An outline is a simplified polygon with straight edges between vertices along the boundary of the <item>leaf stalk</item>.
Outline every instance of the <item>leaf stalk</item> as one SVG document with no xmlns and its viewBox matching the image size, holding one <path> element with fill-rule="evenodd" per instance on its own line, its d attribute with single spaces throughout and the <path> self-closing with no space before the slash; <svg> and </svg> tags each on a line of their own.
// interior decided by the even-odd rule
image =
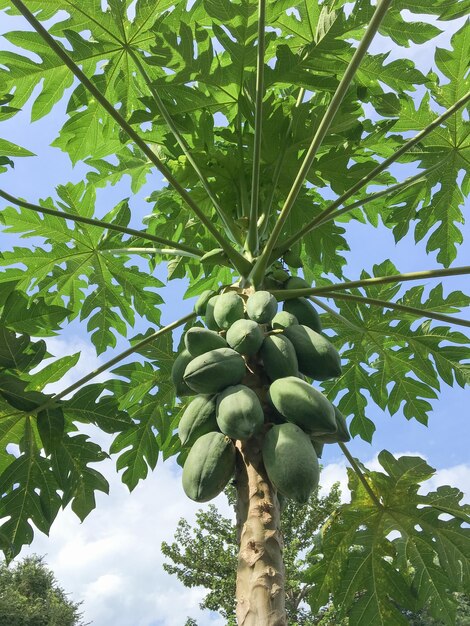
<svg viewBox="0 0 470 626">
<path fill-rule="evenodd" d="M 301 229 L 297 233 L 286 240 L 275 250 L 276 258 L 280 256 L 294 244 L 301 239 L 318 225 L 325 222 L 327 217 L 331 214 L 358 191 L 370 182 L 378 175 L 428 135 L 435 129 L 470 101 L 470 90 L 453 105 L 431 123 L 425 128 L 404 144 L 392 155 L 383 161 L 368 174 L 361 179 L 341 196 L 329 205 L 325 211 L 309 222 Z"/>
<path fill-rule="evenodd" d="M 127 248 L 117 248 L 101 249 L 100 251 L 105 253 L 118 254 L 157 254 L 169 256 L 181 256 L 200 259 L 200 255 L 195 255 L 188 252 L 182 252 L 174 248 L 155 248 L 133 247 L 129 247 Z"/>
<path fill-rule="evenodd" d="M 416 317 L 423 317 L 440 321 L 447 323 L 454 324 L 466 327 L 470 327 L 470 321 L 464 319 L 419 308 L 388 301 L 362 296 L 358 296 L 351 294 L 345 294 L 331 293 L 333 294 L 324 293 L 324 297 L 329 297 L 340 300 L 357 302 L 363 304 L 370 304 L 384 308 L 402 311 Z"/>
<path fill-rule="evenodd" d="M 352 58 L 339 84 L 319 125 L 299 171 L 264 249 L 249 276 L 256 287 L 262 280 L 272 252 L 275 247 L 281 232 L 306 178 L 324 138 L 347 92 L 356 72 L 368 49 L 387 11 L 393 0 L 382 0 L 377 6 L 375 11 L 361 41 L 356 49 Z"/>
<path fill-rule="evenodd" d="M 241 234 L 237 226 L 231 217 L 225 213 L 210 186 L 208 181 L 193 157 L 186 141 L 177 128 L 166 107 L 152 83 L 152 81 L 140 60 L 137 53 L 129 46 L 128 52 L 147 86 L 154 100 L 158 110 L 172 133 L 188 161 L 193 168 L 212 203 L 217 213 L 223 222 L 228 234 L 235 243 L 241 245 Z"/>
<path fill-rule="evenodd" d="M 33 413 L 37 413 L 53 405 L 59 400 L 68 395 L 100 374 L 108 370 L 121 361 L 161 336 L 184 324 L 197 316 L 195 312 L 191 313 L 175 321 L 153 333 L 139 342 L 112 358 L 65 389 L 50 398 L 42 405 L 35 409 Z"/>
<path fill-rule="evenodd" d="M 265 18 L 266 4 L 265 0 L 259 0 L 258 5 L 258 41 L 257 60 L 256 83 L 255 114 L 254 145 L 253 156 L 251 197 L 250 214 L 247 237 L 245 247 L 254 257 L 258 252 L 259 241 L 258 234 L 259 190 L 261 159 L 262 127 L 264 88 L 264 67 L 265 45 Z"/>
<path fill-rule="evenodd" d="M 282 301 L 300 297 L 308 297 L 312 295 L 329 293 L 333 291 L 338 291 L 350 289 L 358 287 L 366 287 L 399 282 L 411 281 L 429 278 L 437 278 L 447 276 L 465 275 L 470 274 L 470 266 L 462 266 L 453 268 L 446 268 L 413 272 L 387 276 L 375 277 L 359 280 L 318 287 L 287 290 L 272 290 L 271 293 L 275 296 L 278 301 Z"/>
<path fill-rule="evenodd" d="M 380 509 L 384 509 L 384 507 L 377 496 L 372 489 L 358 464 L 344 443 L 339 442 L 339 446 L 345 455 L 367 492 L 374 504 Z"/>
<path fill-rule="evenodd" d="M 15 197 L 0 188 L 0 197 L 15 205 L 23 208 L 55 217 L 102 228 L 108 230 L 130 235 L 146 240 L 161 244 L 175 249 L 179 249 L 181 253 L 185 253 L 195 258 L 200 258 L 205 253 L 195 248 L 182 243 L 176 242 L 134 229 L 117 225 L 93 218 L 88 218 L 78 215 L 45 207 L 31 203 Z"/>
</svg>

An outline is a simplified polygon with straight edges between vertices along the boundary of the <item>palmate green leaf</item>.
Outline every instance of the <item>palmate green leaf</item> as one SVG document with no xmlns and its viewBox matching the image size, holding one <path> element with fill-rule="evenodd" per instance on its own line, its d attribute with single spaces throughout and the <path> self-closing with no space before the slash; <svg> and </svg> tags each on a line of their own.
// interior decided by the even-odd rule
<svg viewBox="0 0 470 626">
<path fill-rule="evenodd" d="M 391 310 L 375 305 L 337 299 L 335 303 L 341 316 L 328 314 L 325 326 L 332 329 L 336 335 L 331 339 L 339 349 L 345 362 L 342 374 L 338 379 L 322 383 L 331 401 L 348 389 L 339 401 L 339 409 L 347 415 L 352 415 L 351 431 L 370 442 L 374 429 L 373 422 L 368 415 L 370 409 L 365 403 L 366 394 L 383 409 L 395 414 L 402 408 L 406 419 L 415 419 L 426 425 L 432 405 L 430 401 L 437 397 L 441 380 L 450 385 L 456 383 L 463 387 L 468 379 L 467 364 L 469 357 L 468 340 L 461 332 L 426 321 L 417 324 L 417 318 L 403 311 Z M 470 298 L 459 291 L 445 296 L 441 285 L 436 286 L 426 296 L 422 286 L 411 288 L 398 297 L 399 285 L 383 285 L 363 290 L 353 290 L 354 294 L 416 307 L 422 309 L 424 319 L 427 311 L 455 313 L 469 306 Z M 399 272 L 390 262 L 386 262 L 374 268 L 374 275 L 385 275 Z"/>
<path fill-rule="evenodd" d="M 81 2 L 68 0 L 60 5 L 60 9 L 66 9 L 68 16 L 52 26 L 52 33 L 58 37 L 66 39 L 73 59 L 89 76 L 93 76 L 99 87 L 111 102 L 121 104 L 121 112 L 126 116 L 134 109 L 143 87 L 143 81 L 138 72 L 130 82 L 122 78 L 127 75 L 131 62 L 128 52 L 130 45 L 147 51 L 152 39 L 148 34 L 157 16 L 155 9 L 163 11 L 171 4 L 165 1 L 156 3 L 140 2 L 131 21 L 128 14 L 129 2 L 113 1 L 108 10 L 103 11 L 101 3 L 96 0 Z M 19 31 L 6 34 L 10 43 L 25 51 L 27 55 L 6 51 L 0 55 L 1 64 L 7 69 L 0 73 L 0 84 L 2 91 L 15 90 L 12 106 L 20 110 L 33 95 L 32 119 L 36 120 L 49 113 L 54 105 L 64 97 L 65 90 L 73 84 L 73 74 L 35 32 Z M 103 113 L 100 106 L 86 95 L 79 86 L 69 101 L 68 110 L 70 117 L 54 144 L 69 153 L 73 162 L 91 156 L 95 158 L 112 154 L 121 148 L 121 142 L 115 125 Z M 41 57 L 39 62 L 28 57 L 29 50 Z M 43 12 L 44 19 L 57 11 L 57 4 L 51 12 Z M 92 32 L 86 39 L 81 35 L 84 31 Z M 42 89 L 35 93 L 35 87 L 40 84 Z"/>
<path fill-rule="evenodd" d="M 437 260 L 447 267 L 456 258 L 457 248 L 463 241 L 461 229 L 464 220 L 462 210 L 464 199 L 460 182 L 460 172 L 467 170 L 470 161 L 469 124 L 461 114 L 455 114 L 441 127 L 428 136 L 407 156 L 406 160 L 418 161 L 421 168 L 433 168 L 415 188 L 386 197 L 380 212 L 385 216 L 384 224 L 393 229 L 396 241 L 400 239 L 413 227 L 416 241 L 427 238 L 426 247 L 428 252 L 438 251 Z M 448 107 L 465 94 L 470 52 L 470 38 L 468 27 L 464 25 L 451 39 L 452 51 L 436 49 L 436 64 L 444 76 L 443 84 L 434 85 L 430 83 L 432 97 L 440 106 Z M 438 115 L 432 111 L 429 95 L 427 93 L 416 110 L 412 100 L 402 97 L 393 130 L 399 132 L 420 130 L 433 121 Z"/>
<path fill-rule="evenodd" d="M 8 537 L 11 547 L 8 557 L 12 558 L 18 554 L 23 544 L 31 544 L 33 536 L 33 525 L 43 532 L 47 534 L 60 506 L 60 498 L 57 492 L 57 484 L 50 469 L 49 461 L 41 456 L 35 442 L 29 420 L 25 423 L 24 434 L 21 445 L 22 454 L 16 458 L 0 473 L 0 492 L 2 496 L 0 503 L 0 514 L 2 518 L 6 518 L 1 525 L 1 531 L 4 536 Z"/>
<path fill-rule="evenodd" d="M 44 298 L 28 297 L 23 293 L 19 291 L 12 291 L 3 306 L 0 318 L 0 323 L 6 327 L 21 333 L 28 333 L 37 337 L 42 336 L 53 336 L 57 334 L 54 330 L 59 328 L 59 324 L 65 319 L 70 312 L 68 309 L 62 306 L 47 304 Z"/>
<path fill-rule="evenodd" d="M 90 512 L 96 507 L 95 492 L 100 491 L 109 494 L 109 484 L 102 474 L 93 467 L 89 467 L 89 464 L 103 461 L 108 455 L 95 443 L 90 440 L 88 436 L 81 434 L 68 436 L 63 439 L 62 443 L 56 450 L 51 459 L 51 468 L 58 485 L 62 492 L 62 506 L 65 507 L 70 501 L 73 512 L 83 521 Z"/>
<path fill-rule="evenodd" d="M 171 370 L 176 353 L 172 350 L 172 334 L 168 333 L 141 349 L 140 353 L 149 360 L 143 362 L 135 361 L 120 366 L 111 372 L 120 379 L 110 379 L 105 383 L 90 385 L 83 388 L 63 405 L 68 417 L 75 422 L 93 423 L 106 433 L 116 435 L 110 446 L 110 453 L 119 455 L 117 459 L 117 470 L 123 470 L 122 480 L 131 490 L 155 468 L 160 452 L 166 458 L 180 451 L 179 442 L 175 441 L 174 432 L 177 426 L 179 410 L 175 405 L 175 393 L 171 378 Z M 104 390 L 113 394 L 100 397 Z M 133 341 L 139 341 L 144 337 L 136 336 Z"/>
<path fill-rule="evenodd" d="M 9 539 L 11 545 L 9 557 L 13 557 L 20 551 L 23 545 L 31 543 L 34 531 L 31 522 L 41 531 L 47 533 L 60 507 L 64 507 L 71 502 L 73 511 L 83 520 L 95 506 L 95 490 L 108 491 L 107 480 L 89 463 L 97 463 L 109 457 L 96 443 L 91 442 L 86 435 L 72 433 L 77 429 L 73 422 L 79 421 L 97 424 L 114 432 L 128 426 L 130 420 L 117 406 L 115 399 L 110 397 L 96 400 L 104 388 L 82 390 L 73 398 L 56 406 L 47 406 L 52 398 L 38 391 L 27 391 L 27 383 L 12 375 L 0 374 L 0 482 L 1 486 L 0 515 L 4 519 L 0 529 Z"/>
<path fill-rule="evenodd" d="M 5 277 L 15 278 L 19 289 L 25 291 L 36 288 L 35 296 L 40 297 L 35 306 L 35 311 L 38 316 L 42 310 L 38 303 L 42 302 L 43 315 L 47 315 L 55 325 L 56 319 L 73 318 L 80 314 L 80 319 L 88 319 L 88 328 L 98 353 L 116 344 L 115 331 L 125 336 L 127 332 L 127 324 L 133 325 L 136 313 L 147 318 L 151 322 L 159 324 L 160 314 L 159 306 L 163 301 L 156 290 L 163 285 L 159 280 L 145 273 L 137 266 L 129 263 L 129 257 L 122 254 L 117 256 L 112 253 L 114 248 L 127 246 L 121 237 L 107 235 L 101 227 L 82 225 L 71 228 L 63 218 L 51 216 L 41 217 L 32 211 L 7 208 L 3 212 L 8 232 L 21 233 L 25 238 L 33 233 L 44 238 L 44 247 L 16 248 L 11 252 L 4 252 L 2 264 L 8 266 L 24 263 L 28 269 L 26 273 L 22 270 L 11 271 Z M 70 213 L 87 217 L 93 217 L 94 192 L 81 183 L 74 185 L 70 184 L 58 188 L 61 208 Z M 130 219 L 130 210 L 125 202 L 108 215 L 109 220 L 126 226 Z M 34 333 L 32 313 L 24 323 Z M 62 306 L 66 300 L 68 311 Z"/>
<path fill-rule="evenodd" d="M 399 625 L 408 623 L 399 609 L 415 610 L 427 604 L 433 617 L 450 626 L 455 623 L 455 607 L 451 591 L 459 590 L 469 583 L 468 558 L 468 536 L 469 506 L 459 504 L 464 494 L 447 486 L 426 495 L 417 494 L 420 484 L 433 475 L 434 470 L 420 457 L 402 457 L 395 459 L 391 453 L 384 451 L 379 454 L 379 461 L 384 471 L 366 473 L 367 482 L 381 501 L 382 507 L 375 505 L 356 475 L 350 470 L 351 502 L 343 505 L 324 527 L 321 542 L 322 559 L 309 570 L 308 581 L 315 584 L 310 600 L 313 611 L 327 603 L 331 592 L 335 606 L 357 626 L 372 624 Z M 443 521 L 440 517 L 444 511 L 449 518 Z"/>
</svg>

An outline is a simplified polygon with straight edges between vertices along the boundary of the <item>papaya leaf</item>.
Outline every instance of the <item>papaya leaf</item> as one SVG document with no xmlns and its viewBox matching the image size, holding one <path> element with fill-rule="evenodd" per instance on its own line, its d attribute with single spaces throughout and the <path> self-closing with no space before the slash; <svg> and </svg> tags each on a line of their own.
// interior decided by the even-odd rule
<svg viewBox="0 0 470 626">
<path fill-rule="evenodd" d="M 462 333 L 426 320 L 417 325 L 417 318 L 408 313 L 359 302 L 336 299 L 340 317 L 328 314 L 325 326 L 333 329 L 335 336 L 331 339 L 340 350 L 344 362 L 342 376 L 333 381 L 327 381 L 322 385 L 332 402 L 340 394 L 339 409 L 347 415 L 352 415 L 351 428 L 353 434 L 358 434 L 367 441 L 371 441 L 374 427 L 370 418 L 364 415 L 369 404 L 368 396 L 383 409 L 395 414 L 401 408 L 407 419 L 415 419 L 426 425 L 432 406 L 431 401 L 437 398 L 441 379 L 449 385 L 456 383 L 463 387 L 468 379 L 467 362 L 469 356 L 467 338 Z M 397 285 L 383 285 L 363 290 L 353 290 L 355 294 L 415 306 L 423 311 L 423 319 L 427 311 L 456 312 L 468 307 L 470 299 L 461 292 L 452 292 L 445 296 L 441 285 L 436 286 L 426 295 L 423 286 L 413 287 L 399 295 Z M 387 275 L 398 271 L 388 262 L 374 267 L 374 274 Z"/>
<path fill-rule="evenodd" d="M 56 323 L 65 317 L 63 303 L 67 301 L 67 316 L 69 320 L 79 315 L 82 320 L 88 318 L 88 328 L 98 353 L 116 344 L 115 332 L 127 335 L 127 325 L 134 325 L 135 314 L 144 316 L 151 322 L 159 324 L 160 315 L 159 306 L 163 301 L 156 290 L 162 286 L 161 282 L 134 265 L 129 265 L 129 256 L 112 254 L 113 247 L 123 246 L 122 237 L 109 236 L 105 239 L 102 227 L 80 224 L 70 229 L 63 218 L 47 215 L 43 217 L 32 211 L 8 208 L 3 211 L 9 222 L 8 231 L 19 233 L 25 238 L 33 232 L 44 238 L 44 246 L 51 246 L 50 251 L 41 246 L 30 248 L 17 248 L 3 255 L 3 265 L 24 263 L 29 271 L 13 270 L 19 290 L 36 289 L 35 314 L 41 314 L 49 316 L 51 322 Z M 61 207 L 70 213 L 89 217 L 93 217 L 95 191 L 81 183 L 74 185 L 70 184 L 57 188 Z M 125 202 L 111 217 L 127 225 L 130 218 L 130 212 Z M 26 323 L 32 327 L 33 319 L 32 313 Z M 3 306 L 8 315 L 8 302 Z M 53 206 L 49 199 L 45 206 Z"/>
<path fill-rule="evenodd" d="M 463 495 L 459 490 L 446 486 L 424 495 L 419 492 L 422 482 L 430 478 L 435 472 L 422 458 L 403 456 L 397 459 L 389 452 L 382 451 L 378 458 L 382 470 L 365 473 L 368 483 L 381 501 L 381 507 L 376 506 L 355 474 L 349 470 L 349 487 L 351 491 L 351 502 L 340 507 L 323 529 L 321 540 L 322 559 L 310 568 L 307 579 L 315 585 L 309 599 L 313 610 L 327 603 L 331 593 L 336 607 L 355 624 L 408 624 L 400 609 L 415 610 L 427 604 L 432 616 L 450 626 L 455 623 L 455 602 L 451 594 L 469 583 L 468 558 L 469 506 L 460 504 Z M 448 518 L 442 519 L 442 513 L 446 513 Z"/>
</svg>

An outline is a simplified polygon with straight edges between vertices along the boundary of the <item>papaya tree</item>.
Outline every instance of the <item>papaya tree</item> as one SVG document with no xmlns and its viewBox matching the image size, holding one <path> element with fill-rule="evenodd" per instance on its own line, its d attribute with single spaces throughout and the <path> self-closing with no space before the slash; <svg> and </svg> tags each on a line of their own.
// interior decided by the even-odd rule
<svg viewBox="0 0 470 626">
<path fill-rule="evenodd" d="M 69 505 L 82 520 L 94 509 L 96 491 L 108 492 L 108 483 L 95 465 L 113 453 L 124 483 L 132 490 L 156 465 L 160 455 L 183 465 L 183 489 L 196 501 L 209 501 L 232 479 L 236 487 L 239 548 L 237 567 L 237 622 L 244 626 L 285 626 L 285 580 L 279 519 L 282 498 L 305 501 L 319 482 L 318 457 L 323 444 L 338 444 L 350 464 L 351 503 L 339 507 L 322 530 L 320 558 L 309 567 L 310 603 L 314 611 L 330 602 L 353 624 L 406 624 L 402 611 L 427 606 L 431 616 L 451 625 L 455 620 L 454 593 L 468 589 L 468 510 L 460 504 L 462 493 L 448 485 L 424 495 L 418 489 L 435 472 L 422 458 L 379 453 L 380 471 L 368 471 L 346 446 L 351 435 L 371 442 L 374 433 L 373 406 L 425 423 L 442 383 L 464 386 L 468 379 L 468 347 L 461 328 L 470 325 L 459 313 L 470 301 L 463 293 L 443 289 L 442 278 L 470 274 L 470 268 L 454 264 L 462 237 L 462 205 L 469 188 L 468 93 L 469 28 L 461 23 L 469 4 L 455 0 L 310 1 L 132 0 L 0 0 L 1 15 L 15 21 L 0 59 L 0 115 L 7 123 L 26 107 L 33 120 L 66 118 L 49 140 L 80 168 L 78 182 L 64 181 L 46 198 L 35 198 L 30 188 L 18 196 L 1 187 L 3 231 L 34 240 L 1 253 L 0 428 L 1 544 L 10 560 L 33 538 L 34 528 L 47 533 L 60 509 Z M 355 276 L 347 272 L 348 230 L 359 222 L 390 230 L 397 242 L 410 231 L 432 257 L 429 266 L 401 272 L 389 259 Z M 128 338 L 128 347 L 82 378 L 53 394 L 44 389 L 75 367 L 77 354 L 50 361 L 46 338 L 81 321 L 98 355 Z M 159 268 L 164 263 L 169 279 L 184 278 L 190 303 L 177 321 L 162 326 Z M 445 26 L 454 32 L 448 49 L 436 47 L 433 68 L 425 75 L 414 64 L 407 49 L 434 40 Z M 5 177 L 19 158 L 34 159 L 25 134 L 24 146 L 0 138 L 0 168 Z M 114 185 L 137 197 L 144 184 L 150 191 L 137 207 L 128 198 L 103 207 L 101 189 Z M 109 452 L 85 431 L 90 423 L 112 438 Z M 94 381 L 102 372 L 110 372 L 104 383 Z"/>
</svg>

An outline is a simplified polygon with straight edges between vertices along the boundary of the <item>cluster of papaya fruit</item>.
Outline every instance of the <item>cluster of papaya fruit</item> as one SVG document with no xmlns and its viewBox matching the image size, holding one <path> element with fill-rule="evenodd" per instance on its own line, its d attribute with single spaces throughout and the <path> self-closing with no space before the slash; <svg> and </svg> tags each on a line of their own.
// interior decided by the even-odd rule
<svg viewBox="0 0 470 626">
<path fill-rule="evenodd" d="M 350 440 L 344 416 L 306 379 L 323 380 L 339 376 L 341 372 L 340 358 L 334 347 L 321 332 L 320 319 L 313 305 L 305 298 L 286 300 L 278 313 L 278 302 L 269 291 L 244 292 L 234 288 L 218 295 L 212 291 L 205 291 L 196 302 L 195 312 L 204 319 L 205 326 L 193 326 L 184 334 L 184 348 L 174 361 L 172 376 L 178 397 L 196 395 L 185 408 L 180 421 L 178 433 L 183 447 L 189 450 L 183 468 L 183 487 L 187 496 L 198 502 L 208 501 L 220 493 L 234 474 L 236 455 L 235 441 L 259 437 L 263 460 L 268 477 L 279 494 L 304 503 L 318 484 L 319 474 L 318 460 L 324 444 Z M 309 286 L 302 278 L 290 277 L 285 286 L 290 289 Z"/>
</svg>

